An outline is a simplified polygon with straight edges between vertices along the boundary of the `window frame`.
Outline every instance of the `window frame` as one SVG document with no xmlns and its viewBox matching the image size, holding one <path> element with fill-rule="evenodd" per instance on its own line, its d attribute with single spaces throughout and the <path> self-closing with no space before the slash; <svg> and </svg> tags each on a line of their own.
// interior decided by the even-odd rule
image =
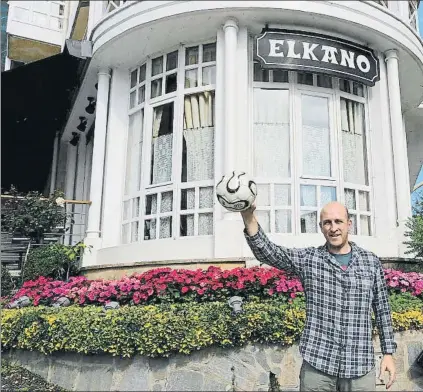
<svg viewBox="0 0 423 392">
<path fill-rule="evenodd" d="M 138 233 L 138 243 L 145 241 L 144 234 L 145 220 L 156 219 L 156 240 L 160 240 L 160 218 L 167 216 L 172 216 L 172 235 L 169 239 L 176 239 L 181 240 L 206 237 L 210 238 L 214 233 L 215 207 L 199 208 L 199 200 L 200 188 L 212 187 L 214 192 L 215 179 L 185 182 L 181 181 L 183 141 L 184 96 L 210 91 L 215 92 L 217 83 L 202 86 L 202 80 L 203 68 L 211 66 L 217 67 L 217 61 L 202 62 L 204 45 L 213 44 L 217 45 L 216 37 L 211 39 L 170 48 L 168 50 L 152 54 L 128 72 L 130 86 L 132 72 L 145 65 L 146 69 L 145 81 L 139 82 L 139 70 L 137 76 L 137 83 L 128 89 L 128 117 L 144 109 L 143 126 L 143 136 L 140 189 L 123 197 L 122 211 L 126 202 L 130 202 L 129 218 L 121 221 L 121 244 L 125 244 L 124 239 L 124 225 L 130 224 L 127 245 L 131 243 L 132 229 L 131 225 L 135 219 L 139 220 Z M 171 180 L 158 184 L 150 184 L 152 141 L 153 109 L 172 102 L 174 106 L 172 148 L 172 165 Z M 198 235 L 198 223 L 200 214 L 209 214 L 213 214 L 213 234 L 206 234 Z M 194 236 L 180 236 L 180 225 L 181 215 L 189 215 L 194 214 Z M 181 194 L 183 189 L 191 189 L 195 188 L 195 209 L 181 210 Z M 160 206 L 161 194 L 171 190 L 173 195 L 172 212 L 160 213 Z M 198 86 L 191 88 L 185 88 L 185 69 L 198 69 Z M 199 47 L 199 60 L 197 64 L 185 66 L 185 60 L 186 48 Z M 146 197 L 153 194 L 157 194 L 157 213 L 146 215 Z M 176 73 L 177 77 L 176 91 L 165 93 L 166 76 Z M 166 72 L 167 55 L 176 51 L 178 55 L 178 67 Z M 151 81 L 162 78 L 162 94 L 151 99 Z M 159 57 L 163 58 L 163 72 L 152 77 L 152 61 Z M 140 197 L 138 217 L 132 219 L 132 206 L 136 197 Z M 139 88 L 145 85 L 145 98 L 144 102 L 139 103 Z M 130 108 L 130 94 L 135 91 L 135 105 Z M 216 94 L 214 94 L 214 114 L 216 106 Z M 128 127 L 126 139 L 126 147 L 128 142 Z M 125 163 L 128 157 L 125 151 Z M 212 157 L 215 163 L 215 156 Z"/>
<path fill-rule="evenodd" d="M 297 71 L 288 71 L 288 83 L 270 82 L 272 70 L 269 70 L 269 82 L 254 81 L 254 59 L 250 57 L 250 74 L 251 102 L 250 107 L 252 113 L 254 109 L 254 89 L 289 89 L 290 97 L 290 134 L 291 174 L 290 182 L 282 178 L 255 178 L 258 185 L 269 185 L 271 193 L 274 188 L 274 184 L 281 184 L 286 183 L 291 185 L 291 206 L 292 212 L 291 233 L 276 233 L 275 209 L 272 204 L 274 200 L 274 194 L 270 194 L 270 206 L 257 206 L 257 211 L 270 211 L 270 234 L 281 234 L 291 236 L 309 235 L 314 233 L 301 233 L 301 225 L 300 221 L 301 211 L 317 211 L 317 221 L 316 234 L 320 231 L 318 226 L 321 194 L 320 186 L 334 187 L 336 191 L 336 199 L 345 205 L 345 189 L 354 189 L 356 200 L 356 209 L 348 211 L 356 216 L 357 237 L 361 235 L 361 227 L 360 216 L 370 216 L 370 235 L 362 235 L 368 237 L 375 237 L 374 196 L 372 178 L 371 146 L 369 112 L 369 95 L 368 88 L 362 85 L 363 91 L 363 96 L 353 94 L 354 82 L 348 80 L 350 92 L 340 91 L 340 78 L 332 77 L 332 88 L 317 87 L 317 74 L 313 74 L 313 86 L 298 83 Z M 329 102 L 329 131 L 331 166 L 331 176 L 311 176 L 302 174 L 302 167 L 301 98 L 303 94 L 328 98 Z M 343 153 L 341 127 L 341 98 L 343 98 L 363 104 L 365 117 L 364 134 L 366 141 L 366 152 L 368 185 L 363 185 L 348 183 L 344 181 Z M 301 185 L 316 185 L 316 199 L 317 207 L 301 207 Z M 369 211 L 360 211 L 359 191 L 368 192 L 369 204 Z M 254 136 L 254 125 L 253 116 L 250 114 L 251 134 L 251 141 Z M 254 154 L 253 142 L 249 153 Z"/>
</svg>

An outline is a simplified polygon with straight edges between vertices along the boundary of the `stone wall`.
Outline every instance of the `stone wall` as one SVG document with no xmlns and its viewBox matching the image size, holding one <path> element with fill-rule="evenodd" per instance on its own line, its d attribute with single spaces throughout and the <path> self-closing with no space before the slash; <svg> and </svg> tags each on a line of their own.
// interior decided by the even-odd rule
<svg viewBox="0 0 423 392">
<path fill-rule="evenodd" d="M 240 349 L 230 349 L 212 348 L 200 351 L 188 356 L 179 355 L 166 359 L 151 359 L 139 356 L 128 359 L 116 358 L 106 355 L 84 355 L 68 353 L 59 353 L 47 356 L 39 353 L 20 350 L 13 350 L 5 353 L 7 357 L 51 382 L 71 391 L 260 391 L 279 390 L 276 388 L 270 389 L 270 385 L 278 385 L 281 391 L 299 391 L 299 372 L 302 361 L 296 345 L 284 348 L 276 346 L 250 345 Z M 398 350 L 395 356 L 398 373 L 397 381 L 390 390 L 395 391 L 423 391 L 423 368 L 417 367 L 416 358 L 423 349 L 423 331 L 415 332 L 397 333 Z M 377 338 L 375 344 L 378 360 L 380 356 Z M 385 386 L 379 382 L 376 390 L 385 390 Z"/>
</svg>

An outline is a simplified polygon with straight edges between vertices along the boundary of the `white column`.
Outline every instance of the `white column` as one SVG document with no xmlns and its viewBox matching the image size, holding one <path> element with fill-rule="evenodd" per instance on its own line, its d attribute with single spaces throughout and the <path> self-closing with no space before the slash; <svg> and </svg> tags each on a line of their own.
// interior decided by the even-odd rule
<svg viewBox="0 0 423 392">
<path fill-rule="evenodd" d="M 107 128 L 108 104 L 110 81 L 110 69 L 100 69 L 98 76 L 98 87 L 96 107 L 96 112 L 94 138 L 90 192 L 90 197 L 91 203 L 88 215 L 88 225 L 86 233 L 86 244 L 92 246 L 91 252 L 84 254 L 84 265 L 95 262 L 95 250 L 99 248 L 100 228 L 101 214 L 103 191 L 103 180 L 105 153 L 105 148 Z M 90 254 L 93 258 L 88 257 Z"/>
<path fill-rule="evenodd" d="M 126 149 L 126 134 L 128 127 L 128 100 L 123 97 L 127 97 L 129 89 L 129 80 L 127 71 L 114 69 L 111 83 L 110 102 L 107 139 L 106 146 L 106 156 L 104 180 L 104 197 L 102 227 L 102 248 L 120 245 L 120 237 L 122 222 L 122 205 L 124 189 L 124 181 Z"/>
<path fill-rule="evenodd" d="M 66 176 L 65 189 L 65 197 L 68 199 L 73 199 L 74 197 L 75 176 L 76 172 L 77 148 L 77 146 L 74 146 L 69 143 L 68 142 L 67 151 Z"/>
<path fill-rule="evenodd" d="M 235 143 L 237 126 L 236 122 L 237 116 L 236 111 L 237 75 L 237 71 L 236 67 L 237 63 L 237 57 L 238 23 L 233 19 L 228 19 L 223 27 L 225 38 L 225 57 L 224 61 L 225 67 L 225 90 L 224 94 L 225 110 L 225 125 L 224 129 L 225 141 L 225 174 L 236 169 L 235 166 L 236 158 L 235 160 L 236 147 Z"/>
<path fill-rule="evenodd" d="M 75 186 L 75 200 L 83 200 L 84 188 L 84 181 L 86 154 L 86 138 L 85 134 L 81 134 L 78 144 L 77 163 L 76 177 Z M 87 206 L 80 204 L 74 204 L 74 214 L 73 237 L 73 241 L 76 242 L 80 241 L 85 237 L 84 213 L 88 212 Z"/>
<path fill-rule="evenodd" d="M 400 89 L 399 74 L 399 63 L 398 52 L 395 50 L 389 50 L 385 52 L 387 68 L 387 75 L 390 115 L 391 123 L 392 141 L 394 164 L 397 216 L 397 223 L 398 227 L 400 255 L 403 256 L 403 247 L 402 242 L 404 239 L 403 235 L 407 218 L 411 216 L 411 207 L 410 192 L 407 179 L 409 175 L 408 166 L 408 160 L 406 150 L 406 136 L 403 124 Z"/>
<path fill-rule="evenodd" d="M 58 149 L 59 137 L 59 133 L 57 132 L 54 140 L 53 151 L 53 155 L 51 172 L 50 191 L 50 196 L 54 192 L 56 185 L 56 177 L 58 161 Z"/>
</svg>

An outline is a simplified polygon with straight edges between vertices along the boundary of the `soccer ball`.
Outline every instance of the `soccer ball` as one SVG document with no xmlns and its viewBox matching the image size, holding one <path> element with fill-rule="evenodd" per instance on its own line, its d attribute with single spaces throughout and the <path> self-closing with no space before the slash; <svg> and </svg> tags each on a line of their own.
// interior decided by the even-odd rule
<svg viewBox="0 0 423 392">
<path fill-rule="evenodd" d="M 229 174 L 222 177 L 222 178 L 216 187 L 216 192 L 219 203 L 228 210 L 234 212 L 238 212 L 246 210 L 252 205 L 257 195 L 257 187 L 255 182 L 251 180 L 245 172 L 239 171 L 234 171 Z"/>
</svg>

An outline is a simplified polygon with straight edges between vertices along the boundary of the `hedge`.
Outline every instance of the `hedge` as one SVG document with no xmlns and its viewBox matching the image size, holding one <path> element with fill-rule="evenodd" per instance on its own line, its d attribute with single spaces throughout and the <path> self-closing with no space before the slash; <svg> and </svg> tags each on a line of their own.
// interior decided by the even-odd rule
<svg viewBox="0 0 423 392">
<path fill-rule="evenodd" d="M 82 307 L 74 305 L 66 308 L 54 308 L 41 306 L 19 309 L 3 310 L 1 321 L 1 342 L 4 349 L 14 348 L 34 350 L 47 354 L 57 351 L 66 351 L 90 354 L 107 353 L 117 356 L 130 357 L 136 354 L 151 357 L 166 357 L 178 353 L 188 354 L 194 351 L 213 346 L 227 347 L 239 347 L 249 343 L 272 343 L 284 346 L 292 344 L 299 339 L 305 323 L 305 310 L 303 298 L 296 298 L 291 305 L 273 300 L 244 303 L 242 314 L 232 315 L 229 306 L 222 302 L 214 302 L 199 304 L 171 304 L 136 306 L 124 306 L 119 309 L 103 311 L 100 306 L 88 306 Z M 416 303 L 413 309 L 401 313 L 393 312 L 392 316 L 395 331 L 414 329 L 423 329 L 423 312 Z"/>
<path fill-rule="evenodd" d="M 41 277 L 35 280 L 25 282 L 22 288 L 15 295 L 13 300 L 25 295 L 31 299 L 34 306 L 41 305 L 49 305 L 60 297 L 67 297 L 74 303 L 81 305 L 94 304 L 100 305 L 110 301 L 117 301 L 121 304 L 149 304 L 195 302 L 226 301 L 231 296 L 240 295 L 247 299 L 259 298 L 264 300 L 279 297 L 286 301 L 294 298 L 304 290 L 299 279 L 280 270 L 273 268 L 256 267 L 252 268 L 237 268 L 230 270 L 222 270 L 217 267 L 210 267 L 206 270 L 192 270 L 164 268 L 153 269 L 149 271 L 116 280 L 89 280 L 82 276 L 70 278 L 68 282 L 55 281 L 50 278 Z M 385 280 L 390 293 L 400 293 L 407 292 L 417 297 L 423 298 L 423 274 L 413 272 L 409 273 L 387 269 L 385 273 Z"/>
</svg>

